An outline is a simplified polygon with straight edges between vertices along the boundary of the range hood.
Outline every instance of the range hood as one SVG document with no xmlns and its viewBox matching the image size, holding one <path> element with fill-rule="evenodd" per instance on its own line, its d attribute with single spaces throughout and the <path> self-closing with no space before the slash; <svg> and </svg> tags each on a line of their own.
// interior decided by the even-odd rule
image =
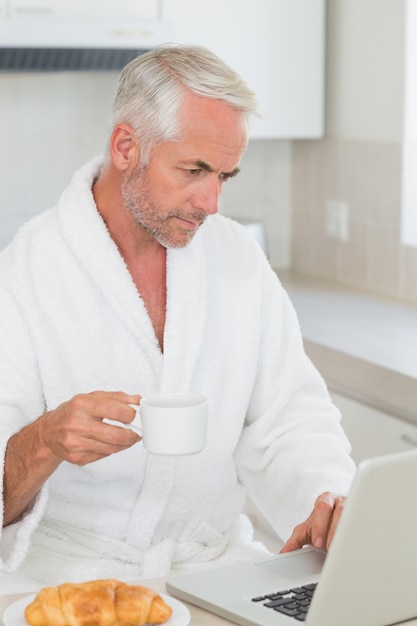
<svg viewBox="0 0 417 626">
<path fill-rule="evenodd" d="M 172 41 L 172 23 L 160 18 L 158 0 L 60 0 L 0 0 L 0 71 L 118 70 L 135 56 L 158 45 Z M 2 11 L 2 2 L 6 4 Z"/>
</svg>

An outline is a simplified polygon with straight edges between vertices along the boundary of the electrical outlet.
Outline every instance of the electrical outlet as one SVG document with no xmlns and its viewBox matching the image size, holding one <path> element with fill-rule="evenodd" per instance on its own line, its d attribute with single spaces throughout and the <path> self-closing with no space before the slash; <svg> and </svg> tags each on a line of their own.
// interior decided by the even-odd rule
<svg viewBox="0 0 417 626">
<path fill-rule="evenodd" d="M 326 212 L 325 234 L 327 238 L 343 241 L 348 241 L 349 235 L 349 210 L 348 203 L 341 201 L 327 201 L 325 206 Z"/>
</svg>

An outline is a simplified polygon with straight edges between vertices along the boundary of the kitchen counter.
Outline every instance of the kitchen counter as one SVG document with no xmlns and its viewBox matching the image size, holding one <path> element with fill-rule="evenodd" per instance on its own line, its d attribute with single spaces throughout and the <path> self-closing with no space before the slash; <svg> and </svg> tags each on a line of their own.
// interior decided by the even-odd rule
<svg viewBox="0 0 417 626">
<path fill-rule="evenodd" d="M 298 314 L 306 351 L 327 382 L 333 401 L 342 413 L 342 424 L 352 445 L 352 456 L 357 463 L 366 458 L 414 448 L 417 443 L 417 308 L 352 290 L 329 281 L 314 278 L 281 269 L 277 273 Z M 282 544 L 267 521 L 249 500 L 246 508 L 254 524 L 256 538 L 260 539 L 272 552 L 278 552 Z"/>
<path fill-rule="evenodd" d="M 231 626 L 232 622 L 201 609 L 186 602 L 183 602 L 190 612 L 190 626 Z M 138 580 L 137 583 L 151 588 L 160 593 L 163 593 L 168 595 L 165 589 L 165 580 L 161 578 L 162 579 L 156 579 Z M 18 594 L 20 595 L 0 596 L 0 626 L 4 626 L 2 616 L 7 607 L 24 596 L 24 594 Z M 403 622 L 404 626 L 408 625 L 413 626 L 417 626 L 417 619 L 414 620 Z"/>
<path fill-rule="evenodd" d="M 287 270 L 279 270 L 277 274 L 290 297 L 298 314 L 306 351 L 324 377 L 330 389 L 409 422 L 417 423 L 417 307 L 350 289 L 333 282 L 303 275 Z"/>
<path fill-rule="evenodd" d="M 204 610 L 187 603 L 183 602 L 186 605 L 190 612 L 190 626 L 222 626 L 231 625 L 230 621 L 216 616 Z M 139 580 L 135 583 L 149 587 L 160 593 L 168 594 L 165 588 L 165 579 L 159 578 L 153 579 Z M 0 626 L 4 626 L 2 615 L 9 605 L 21 598 L 25 597 L 25 594 L 15 594 L 17 595 L 0 596 Z"/>
</svg>

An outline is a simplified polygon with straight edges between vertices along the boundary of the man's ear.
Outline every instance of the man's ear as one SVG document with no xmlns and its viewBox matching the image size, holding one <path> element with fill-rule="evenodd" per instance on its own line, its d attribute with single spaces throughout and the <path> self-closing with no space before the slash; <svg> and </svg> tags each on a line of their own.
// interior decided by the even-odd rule
<svg viewBox="0 0 417 626">
<path fill-rule="evenodd" d="M 110 141 L 110 153 L 115 167 L 120 171 L 125 171 L 129 169 L 134 169 L 140 158 L 140 147 L 136 136 L 132 128 L 126 124 L 117 124 L 113 130 Z"/>
</svg>

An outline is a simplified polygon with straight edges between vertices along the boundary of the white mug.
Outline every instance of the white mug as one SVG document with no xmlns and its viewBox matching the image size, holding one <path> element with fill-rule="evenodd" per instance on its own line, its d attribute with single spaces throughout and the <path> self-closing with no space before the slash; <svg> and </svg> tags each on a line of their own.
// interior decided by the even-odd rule
<svg viewBox="0 0 417 626">
<path fill-rule="evenodd" d="M 200 394 L 190 393 L 160 393 L 143 397 L 138 405 L 128 405 L 136 410 L 137 415 L 131 423 L 122 425 L 135 431 L 142 437 L 144 446 L 149 453 L 160 455 L 183 455 L 199 453 L 206 446 L 208 404 L 206 397 Z"/>
</svg>

